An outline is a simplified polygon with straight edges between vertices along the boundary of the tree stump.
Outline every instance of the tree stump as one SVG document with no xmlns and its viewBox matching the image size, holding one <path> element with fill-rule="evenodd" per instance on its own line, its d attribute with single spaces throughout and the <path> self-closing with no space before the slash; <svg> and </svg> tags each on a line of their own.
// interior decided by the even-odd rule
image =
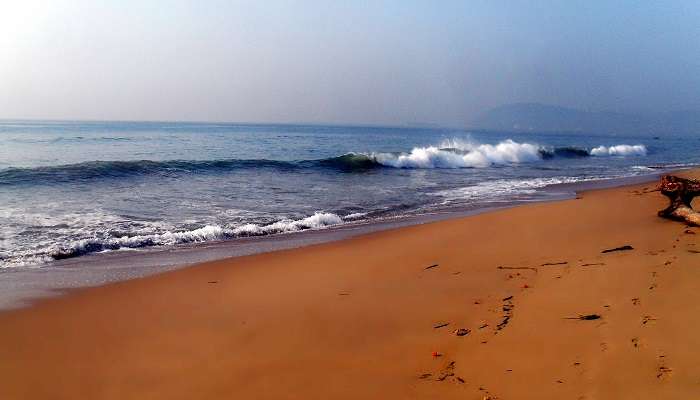
<svg viewBox="0 0 700 400">
<path fill-rule="evenodd" d="M 661 182 L 659 188 L 662 194 L 669 198 L 671 204 L 665 209 L 658 212 L 659 216 L 671 219 L 685 222 L 689 225 L 700 226 L 700 213 L 694 210 L 691 205 L 693 198 L 700 195 L 700 182 L 696 180 L 686 179 L 670 175 L 666 175 L 661 178 Z"/>
</svg>

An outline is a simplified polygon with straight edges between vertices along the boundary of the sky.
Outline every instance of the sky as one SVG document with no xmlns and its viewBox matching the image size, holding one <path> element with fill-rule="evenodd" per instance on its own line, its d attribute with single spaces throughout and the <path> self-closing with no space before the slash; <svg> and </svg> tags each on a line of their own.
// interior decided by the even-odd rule
<svg viewBox="0 0 700 400">
<path fill-rule="evenodd" d="M 85 0 L 20 1 L 0 0 L 0 119 L 165 120 L 254 122 L 273 123 L 296 122 L 318 123 L 466 125 L 482 111 L 507 103 L 534 102 L 598 111 L 651 112 L 700 109 L 700 1 L 450 1 L 343 1 Z"/>
</svg>

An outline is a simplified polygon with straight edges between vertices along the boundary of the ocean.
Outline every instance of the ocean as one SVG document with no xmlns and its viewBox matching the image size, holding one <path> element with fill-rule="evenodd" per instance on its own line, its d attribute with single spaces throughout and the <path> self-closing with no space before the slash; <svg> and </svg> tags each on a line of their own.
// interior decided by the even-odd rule
<svg viewBox="0 0 700 400">
<path fill-rule="evenodd" d="M 659 170 L 700 164 L 697 138 L 608 135 L 475 132 L 457 129 L 344 126 L 150 122 L 72 122 L 0 121 L 0 269 L 6 272 L 50 267 L 61 260 L 76 259 L 89 254 L 121 252 L 144 252 L 181 246 L 291 233 L 443 213 L 550 199 L 562 192 L 555 189 L 565 184 L 647 175 Z"/>
</svg>

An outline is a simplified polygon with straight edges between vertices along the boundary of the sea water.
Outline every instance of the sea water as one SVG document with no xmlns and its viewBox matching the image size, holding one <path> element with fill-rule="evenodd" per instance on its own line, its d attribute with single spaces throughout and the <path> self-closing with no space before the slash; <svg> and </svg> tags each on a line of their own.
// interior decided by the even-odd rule
<svg viewBox="0 0 700 400">
<path fill-rule="evenodd" d="M 465 129 L 392 127 L 146 122 L 68 122 L 0 121 L 0 268 L 16 270 L 47 267 L 58 261 L 95 253 L 159 249 L 188 244 L 274 235 L 456 210 L 476 209 L 495 205 L 548 199 L 555 185 L 643 175 L 661 169 L 700 164 L 699 137 L 598 135 L 575 133 L 523 133 L 471 132 Z"/>
</svg>

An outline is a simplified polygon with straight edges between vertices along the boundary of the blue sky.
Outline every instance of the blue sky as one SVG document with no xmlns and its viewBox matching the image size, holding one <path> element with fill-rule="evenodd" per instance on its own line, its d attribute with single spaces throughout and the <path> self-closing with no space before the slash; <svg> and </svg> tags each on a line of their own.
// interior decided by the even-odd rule
<svg viewBox="0 0 700 400">
<path fill-rule="evenodd" d="M 407 123 L 465 124 L 483 110 L 509 102 L 539 102 L 585 109 L 650 112 L 700 108 L 700 1 L 651 2 L 637 1 L 352 1 L 66 1 L 0 1 L 0 118 L 254 121 L 258 122 Z"/>
</svg>

